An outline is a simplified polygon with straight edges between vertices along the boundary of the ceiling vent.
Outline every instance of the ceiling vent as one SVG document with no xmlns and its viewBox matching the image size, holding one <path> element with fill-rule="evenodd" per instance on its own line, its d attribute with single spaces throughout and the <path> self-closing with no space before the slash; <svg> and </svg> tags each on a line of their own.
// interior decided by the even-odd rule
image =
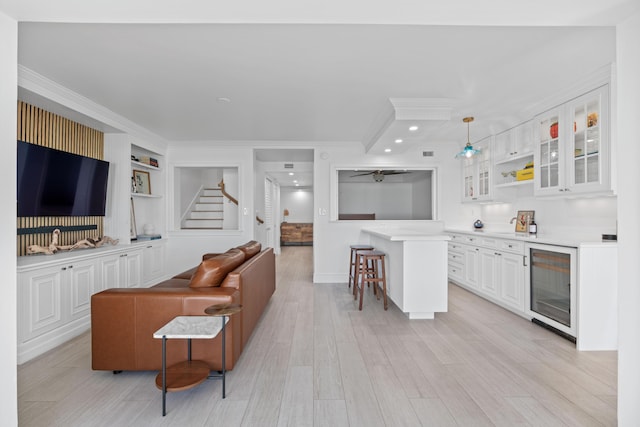
<svg viewBox="0 0 640 427">
<path fill-rule="evenodd" d="M 285 169 L 292 169 L 294 168 L 294 164 L 292 163 L 285 163 L 284 166 Z"/>
<path fill-rule="evenodd" d="M 433 157 L 434 155 L 434 151 L 423 151 L 422 153 L 423 157 Z"/>
</svg>

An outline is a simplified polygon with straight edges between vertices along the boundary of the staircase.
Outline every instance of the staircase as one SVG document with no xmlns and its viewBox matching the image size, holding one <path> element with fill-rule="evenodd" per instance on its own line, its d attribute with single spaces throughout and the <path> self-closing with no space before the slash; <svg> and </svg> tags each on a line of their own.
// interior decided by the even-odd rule
<svg viewBox="0 0 640 427">
<path fill-rule="evenodd" d="M 221 188 L 206 188 L 202 190 L 198 200 L 184 220 L 183 219 L 182 229 L 223 229 L 223 205 L 224 197 Z"/>
</svg>

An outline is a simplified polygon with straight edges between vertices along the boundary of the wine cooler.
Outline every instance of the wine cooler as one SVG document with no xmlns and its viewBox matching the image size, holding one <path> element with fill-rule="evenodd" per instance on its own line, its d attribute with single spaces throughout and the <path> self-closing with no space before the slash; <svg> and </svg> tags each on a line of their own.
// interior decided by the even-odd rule
<svg viewBox="0 0 640 427">
<path fill-rule="evenodd" d="M 559 333 L 575 342 L 576 330 L 576 249 L 574 248 L 537 244 L 527 244 L 527 255 L 528 269 L 526 282 L 527 286 L 525 297 L 527 313 L 532 317 L 533 321 Z"/>
</svg>

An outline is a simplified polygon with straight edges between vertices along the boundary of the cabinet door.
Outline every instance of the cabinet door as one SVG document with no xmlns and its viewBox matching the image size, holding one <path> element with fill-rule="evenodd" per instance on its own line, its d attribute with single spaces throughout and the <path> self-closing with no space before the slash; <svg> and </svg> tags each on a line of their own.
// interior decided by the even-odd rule
<svg viewBox="0 0 640 427">
<path fill-rule="evenodd" d="M 486 200 L 490 199 L 491 195 L 491 139 L 487 138 L 476 145 L 481 151 L 474 160 L 477 164 L 477 178 L 478 200 Z"/>
<path fill-rule="evenodd" d="M 142 254 L 141 249 L 137 251 L 132 251 L 121 255 L 121 261 L 125 267 L 121 270 L 124 274 L 122 282 L 122 287 L 126 287 L 130 288 L 142 286 Z"/>
<path fill-rule="evenodd" d="M 512 156 L 514 151 L 512 141 L 513 129 L 508 130 L 503 132 L 496 135 L 494 141 L 494 147 L 493 151 L 494 161 L 498 162 L 502 161 L 507 160 Z"/>
<path fill-rule="evenodd" d="M 164 272 L 164 245 L 160 243 L 154 243 L 146 246 L 143 251 L 143 276 L 145 285 L 148 286 L 153 285 L 155 281 L 163 276 Z"/>
<path fill-rule="evenodd" d="M 575 192 L 596 192 L 610 190 L 609 148 L 607 124 L 608 110 L 608 85 L 580 97 L 567 104 L 568 116 L 573 125 L 567 132 L 568 147 L 567 158 L 567 181 L 568 191 Z"/>
<path fill-rule="evenodd" d="M 523 256 L 506 253 L 501 253 L 499 271 L 498 273 L 500 282 L 499 286 L 500 292 L 499 297 L 501 301 L 519 311 L 524 311 L 524 286 L 525 268 L 523 264 Z"/>
<path fill-rule="evenodd" d="M 56 328 L 62 325 L 64 321 L 63 292 L 62 288 L 65 272 L 60 265 L 27 272 L 20 274 L 19 299 L 20 306 L 18 310 L 20 318 L 19 325 L 19 342 L 24 342 Z"/>
<path fill-rule="evenodd" d="M 561 148 L 567 144 L 563 142 L 564 122 L 564 117 L 562 108 L 557 108 L 541 115 L 535 119 L 534 132 L 534 184 L 536 194 L 541 195 L 557 194 L 565 189 L 564 180 L 564 156 L 565 152 Z"/>
<path fill-rule="evenodd" d="M 511 157 L 520 157 L 532 154 L 533 152 L 533 121 L 528 121 L 514 128 L 514 140 L 512 146 L 513 150 L 511 153 Z"/>
<path fill-rule="evenodd" d="M 120 253 L 115 255 L 104 256 L 100 258 L 100 290 L 122 287 L 121 282 L 122 274 L 121 257 Z"/>
<path fill-rule="evenodd" d="M 465 254 L 464 259 L 465 261 L 464 266 L 465 284 L 469 286 L 477 289 L 479 285 L 480 267 L 479 248 L 471 247 L 465 247 Z"/>
<path fill-rule="evenodd" d="M 479 286 L 482 291 L 490 296 L 496 297 L 498 293 L 497 289 L 499 273 L 498 270 L 499 258 L 500 254 L 490 249 L 482 249 L 479 254 L 480 260 L 480 275 Z"/>
<path fill-rule="evenodd" d="M 465 158 L 461 161 L 463 161 L 462 172 L 463 170 L 463 201 L 471 201 L 476 200 L 477 196 L 475 192 L 475 165 L 472 159 Z"/>
<path fill-rule="evenodd" d="M 72 319 L 90 314 L 90 305 L 91 295 L 95 292 L 97 287 L 96 261 L 90 260 L 90 261 L 75 262 L 71 265 L 68 265 L 66 268 L 70 301 L 70 314 Z"/>
</svg>

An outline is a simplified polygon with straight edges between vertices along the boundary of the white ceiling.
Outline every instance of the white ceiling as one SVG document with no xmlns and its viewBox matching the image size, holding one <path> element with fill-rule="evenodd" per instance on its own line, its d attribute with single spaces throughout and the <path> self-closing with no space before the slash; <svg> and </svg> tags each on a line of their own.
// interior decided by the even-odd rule
<svg viewBox="0 0 640 427">
<path fill-rule="evenodd" d="M 424 134 L 424 141 L 465 143 L 467 133 L 461 117 L 471 115 L 477 117 L 471 128 L 472 140 L 519 123 L 534 111 L 537 102 L 615 60 L 615 32 L 612 26 L 638 5 L 637 0 L 572 0 L 562 2 L 543 0 L 524 8 L 509 0 L 429 2 L 422 0 L 403 0 L 394 2 L 326 1 L 311 5 L 293 0 L 265 2 L 232 2 L 221 6 L 200 0 L 139 2 L 120 0 L 80 1 L 0 0 L 0 10 L 22 21 L 19 26 L 19 64 L 172 141 L 214 141 L 364 142 L 393 98 L 448 98 L 454 102 L 450 121 Z M 583 27 L 584 23 L 601 25 Z"/>
</svg>

